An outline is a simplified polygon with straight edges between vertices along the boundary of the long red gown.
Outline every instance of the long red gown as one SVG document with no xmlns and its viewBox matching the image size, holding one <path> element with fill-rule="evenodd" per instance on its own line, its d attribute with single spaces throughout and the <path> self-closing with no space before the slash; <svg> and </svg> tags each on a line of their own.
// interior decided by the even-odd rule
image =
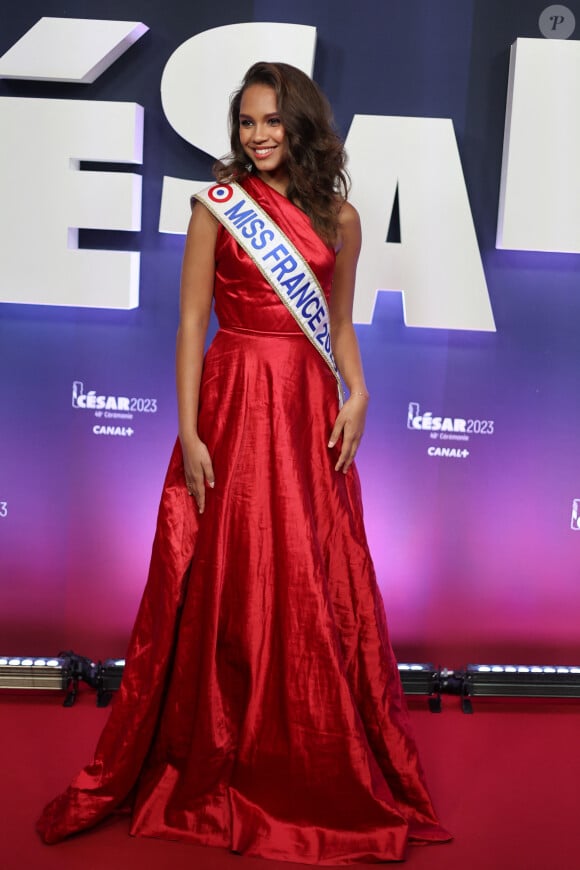
<svg viewBox="0 0 580 870">
<path fill-rule="evenodd" d="M 47 844 L 93 825 L 122 805 L 132 807 L 132 834 L 227 847 L 241 853 L 308 863 L 335 864 L 403 859 L 407 843 L 449 840 L 434 813 L 414 743 L 363 526 L 359 479 L 353 466 L 346 475 L 334 471 L 339 448 L 326 446 L 337 412 L 336 379 L 262 276 L 226 230 L 220 227 L 216 249 L 215 307 L 220 327 L 204 361 L 198 427 L 212 457 L 216 480 L 200 517 L 185 486 L 180 446 L 175 446 L 163 492 L 149 578 L 131 638 L 122 685 L 92 761 L 44 811 L 37 828 Z M 329 296 L 335 255 L 313 231 L 306 215 L 257 178 L 249 177 L 243 185 L 281 227 L 307 259 Z"/>
</svg>

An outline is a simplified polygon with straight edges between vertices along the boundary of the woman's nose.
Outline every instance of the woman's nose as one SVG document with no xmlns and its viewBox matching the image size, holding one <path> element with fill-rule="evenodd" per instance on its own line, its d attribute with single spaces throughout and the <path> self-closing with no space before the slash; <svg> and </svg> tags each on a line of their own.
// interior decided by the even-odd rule
<svg viewBox="0 0 580 870">
<path fill-rule="evenodd" d="M 268 131 L 265 125 L 257 124 L 254 130 L 254 141 L 263 141 L 268 138 Z"/>
</svg>

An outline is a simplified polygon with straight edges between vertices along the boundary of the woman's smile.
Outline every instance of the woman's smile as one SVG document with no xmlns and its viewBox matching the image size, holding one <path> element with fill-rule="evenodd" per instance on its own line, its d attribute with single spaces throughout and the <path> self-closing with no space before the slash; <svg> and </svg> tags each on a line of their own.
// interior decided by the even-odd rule
<svg viewBox="0 0 580 870">
<path fill-rule="evenodd" d="M 239 118 L 239 138 L 245 153 L 256 167 L 259 173 L 268 176 L 270 180 L 284 180 L 287 175 L 286 163 L 288 151 L 286 132 L 278 111 L 276 94 L 273 88 L 260 84 L 254 84 L 245 89 L 241 100 Z"/>
</svg>

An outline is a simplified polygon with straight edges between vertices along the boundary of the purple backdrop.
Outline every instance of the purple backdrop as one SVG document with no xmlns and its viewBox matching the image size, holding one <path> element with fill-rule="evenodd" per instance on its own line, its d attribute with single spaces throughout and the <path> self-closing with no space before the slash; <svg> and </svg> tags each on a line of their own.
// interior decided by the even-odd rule
<svg viewBox="0 0 580 870">
<path fill-rule="evenodd" d="M 77 17 L 143 20 L 151 31 L 91 87 L 0 81 L 0 95 L 136 101 L 145 107 L 143 230 L 139 233 L 81 232 L 81 246 L 141 250 L 141 303 L 135 311 L 115 312 L 6 304 L 0 307 L 0 520 L 0 653 L 54 653 L 67 647 L 98 658 L 123 653 L 145 578 L 160 489 L 176 430 L 173 361 L 182 238 L 157 232 L 162 175 L 209 179 L 210 159 L 180 139 L 163 117 L 158 87 L 166 59 L 186 38 L 205 29 L 237 21 L 282 21 L 317 25 L 318 44 L 315 76 L 330 97 L 344 135 L 354 113 L 453 117 L 497 328 L 494 334 L 405 328 L 400 295 L 380 293 L 373 324 L 358 328 L 372 399 L 368 428 L 358 462 L 363 484 L 367 528 L 398 656 L 455 665 L 488 659 L 576 663 L 580 658 L 578 635 L 580 531 L 571 527 L 574 498 L 580 498 L 577 435 L 580 429 L 579 256 L 496 251 L 495 236 L 510 44 L 519 36 L 539 37 L 538 16 L 547 4 L 530 0 L 372 0 L 361 7 L 345 2 L 259 2 L 145 3 L 134 0 L 84 0 L 74 6 Z M 96 435 L 93 427 L 105 423 L 90 410 L 73 406 L 73 383 L 99 395 L 135 398 L 133 420 L 112 420 L 131 434 Z M 407 426 L 410 403 L 431 414 L 493 424 L 493 432 L 471 432 L 469 442 L 444 442 Z M 42 15 L 69 16 L 63 2 L 33 0 L 10 10 L 0 32 L 2 54 Z M 469 450 L 469 457 L 430 456 L 427 448 L 445 445 Z M 580 2 L 567 2 L 580 22 Z"/>
</svg>

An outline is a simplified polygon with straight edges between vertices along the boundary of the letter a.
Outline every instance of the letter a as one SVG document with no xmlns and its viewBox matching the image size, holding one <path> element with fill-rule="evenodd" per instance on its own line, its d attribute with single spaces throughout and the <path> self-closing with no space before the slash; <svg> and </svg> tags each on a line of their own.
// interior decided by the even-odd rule
<svg viewBox="0 0 580 870">
<path fill-rule="evenodd" d="M 354 313 L 356 322 L 369 324 L 372 320 L 378 290 L 402 291 L 404 320 L 407 326 L 467 330 L 496 331 L 452 123 L 450 119 L 436 119 L 355 115 L 346 142 L 353 185 L 351 199 L 360 212 L 363 229 L 363 243 L 358 272 Z M 401 243 L 386 243 L 390 217 L 398 186 Z"/>
</svg>

